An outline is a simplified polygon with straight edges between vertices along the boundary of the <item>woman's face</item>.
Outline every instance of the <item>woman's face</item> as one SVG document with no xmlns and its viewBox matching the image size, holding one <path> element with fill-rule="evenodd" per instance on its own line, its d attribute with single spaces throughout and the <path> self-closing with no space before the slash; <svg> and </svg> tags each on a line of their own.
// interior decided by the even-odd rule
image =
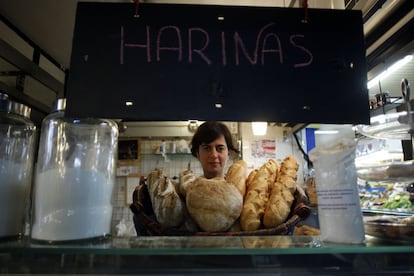
<svg viewBox="0 0 414 276">
<path fill-rule="evenodd" d="M 204 177 L 209 178 L 220 177 L 224 177 L 224 169 L 229 157 L 227 145 L 223 135 L 218 138 L 212 142 L 208 144 L 204 144 L 204 143 L 199 146 L 198 153 L 198 158 L 202 166 L 204 174 Z"/>
</svg>

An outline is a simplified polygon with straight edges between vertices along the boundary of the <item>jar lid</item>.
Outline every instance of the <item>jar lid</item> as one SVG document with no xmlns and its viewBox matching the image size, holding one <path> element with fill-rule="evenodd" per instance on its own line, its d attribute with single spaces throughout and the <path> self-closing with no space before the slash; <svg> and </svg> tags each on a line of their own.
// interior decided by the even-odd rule
<svg viewBox="0 0 414 276">
<path fill-rule="evenodd" d="M 56 100 L 54 104 L 52 112 L 64 111 L 66 108 L 66 98 L 60 98 Z"/>
<path fill-rule="evenodd" d="M 8 95 L 0 92 L 0 112 L 7 112 L 17 114 L 27 118 L 30 118 L 31 110 L 32 109 L 27 106 L 10 100 L 9 99 Z"/>
</svg>

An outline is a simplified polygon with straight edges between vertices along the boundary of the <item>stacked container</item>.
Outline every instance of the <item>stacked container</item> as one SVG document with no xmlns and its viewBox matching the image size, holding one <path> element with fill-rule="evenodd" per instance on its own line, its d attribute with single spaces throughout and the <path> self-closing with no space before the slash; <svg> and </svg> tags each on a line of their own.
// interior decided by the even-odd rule
<svg viewBox="0 0 414 276">
<path fill-rule="evenodd" d="M 0 238 L 19 237 L 24 233 L 25 229 L 26 216 L 29 204 L 30 189 L 32 180 L 33 164 L 35 149 L 36 128 L 34 124 L 30 119 L 31 109 L 25 105 L 9 100 L 9 97 L 5 94 L 0 93 Z"/>
<path fill-rule="evenodd" d="M 65 99 L 61 99 L 57 102 L 55 111 L 48 115 L 42 122 L 38 158 L 35 176 L 33 219 L 31 238 L 35 240 L 51 242 L 73 241 L 94 238 L 105 237 L 111 233 L 112 206 L 112 195 L 115 179 L 117 146 L 118 142 L 118 129 L 116 123 L 111 120 L 87 118 L 83 119 L 66 118 L 64 113 Z"/>
</svg>

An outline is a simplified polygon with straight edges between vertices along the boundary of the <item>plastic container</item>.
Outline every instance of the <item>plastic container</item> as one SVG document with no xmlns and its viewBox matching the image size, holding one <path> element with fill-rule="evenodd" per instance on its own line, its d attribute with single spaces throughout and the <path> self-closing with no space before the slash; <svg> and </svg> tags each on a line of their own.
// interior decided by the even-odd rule
<svg viewBox="0 0 414 276">
<path fill-rule="evenodd" d="M 172 142 L 171 140 L 170 147 L 170 153 L 175 154 L 176 152 L 176 143 L 174 139 Z"/>
<path fill-rule="evenodd" d="M 331 144 L 325 144 L 316 147 L 310 151 L 310 158 L 314 165 L 315 171 L 315 181 L 317 193 L 318 213 L 321 235 L 321 240 L 325 242 L 359 244 L 365 242 L 365 236 L 363 220 L 360 204 L 357 182 L 357 177 L 355 167 L 356 141 L 351 139 L 342 139 Z"/>
<path fill-rule="evenodd" d="M 165 154 L 166 152 L 166 144 L 165 140 L 162 140 L 160 146 L 160 150 L 159 150 L 161 154 Z"/>
<path fill-rule="evenodd" d="M 19 237 L 24 234 L 28 211 L 30 191 L 32 180 L 33 165 L 35 149 L 36 128 L 34 124 L 30 119 L 31 109 L 24 105 L 10 100 L 6 94 L 0 93 L 0 192 L 0 238 L 6 238 Z"/>
<path fill-rule="evenodd" d="M 111 120 L 87 118 L 83 119 L 66 118 L 64 114 L 65 100 L 58 101 L 56 110 L 43 119 L 39 144 L 39 151 L 35 177 L 33 213 L 33 221 L 31 235 L 32 240 L 52 242 L 63 242 L 106 237 L 111 234 L 112 205 L 111 200 L 115 180 L 117 147 L 118 141 L 118 129 L 116 123 Z"/>
</svg>

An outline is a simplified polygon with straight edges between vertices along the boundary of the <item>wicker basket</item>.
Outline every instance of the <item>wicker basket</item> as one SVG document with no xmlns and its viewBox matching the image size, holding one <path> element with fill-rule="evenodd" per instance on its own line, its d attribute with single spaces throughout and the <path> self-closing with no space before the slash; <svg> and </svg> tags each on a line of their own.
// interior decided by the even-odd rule
<svg viewBox="0 0 414 276">
<path fill-rule="evenodd" d="M 310 216 L 311 209 L 307 205 L 307 198 L 305 194 L 299 191 L 295 192 L 295 201 L 292 207 L 291 213 L 286 221 L 276 227 L 268 229 L 262 229 L 254 231 L 226 232 L 190 232 L 175 228 L 167 228 L 158 222 L 156 220 L 152 207 L 148 190 L 146 184 L 139 184 L 133 192 L 133 203 L 129 206 L 133 214 L 134 225 L 138 236 L 245 236 L 268 235 L 287 235 L 294 225 Z"/>
</svg>

